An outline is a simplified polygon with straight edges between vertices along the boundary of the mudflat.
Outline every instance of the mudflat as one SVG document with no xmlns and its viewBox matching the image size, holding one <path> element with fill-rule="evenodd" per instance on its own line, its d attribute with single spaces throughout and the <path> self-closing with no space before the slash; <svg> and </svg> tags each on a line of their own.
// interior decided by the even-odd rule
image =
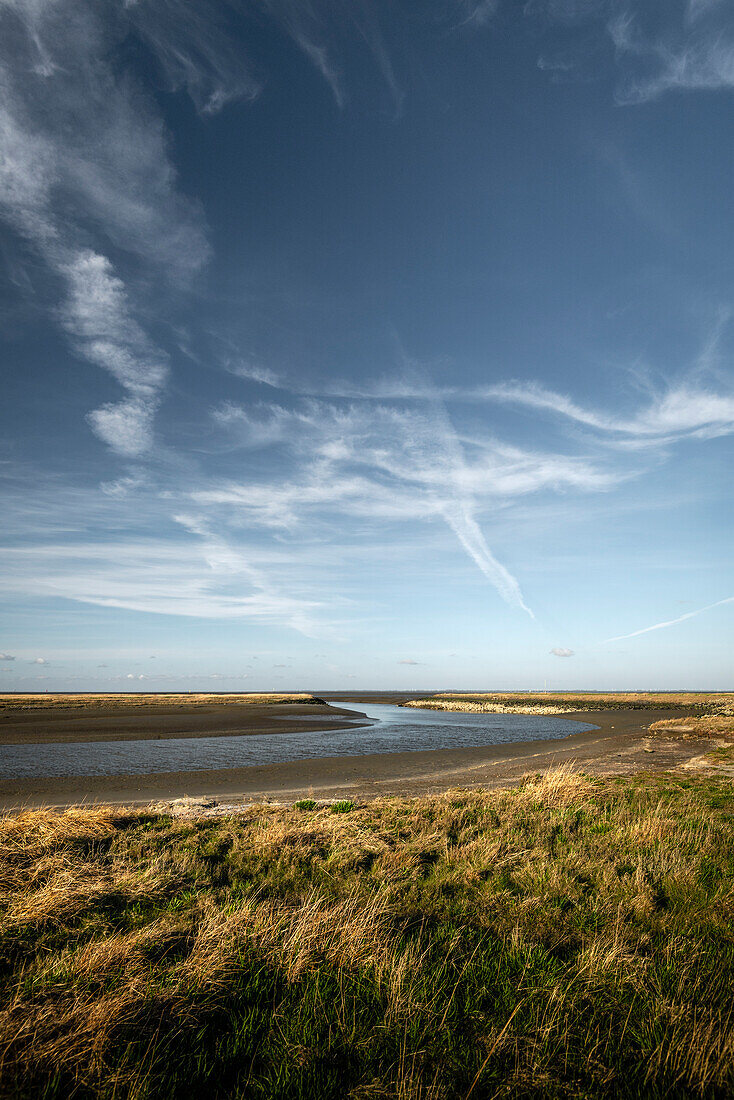
<svg viewBox="0 0 734 1100">
<path fill-rule="evenodd" d="M 599 729 L 570 734 L 567 738 L 470 748 L 317 759 L 232 769 L 178 772 L 128 776 L 0 779 L 0 807 L 11 809 L 26 806 L 96 803 L 144 804 L 188 797 L 227 803 L 234 811 L 240 803 L 260 800 L 289 802 L 302 797 L 366 799 L 394 794 L 413 796 L 435 793 L 454 787 L 493 787 L 514 782 L 527 773 L 541 772 L 561 764 L 573 765 L 591 774 L 627 776 L 642 771 L 663 771 L 680 766 L 716 745 L 703 738 L 688 739 L 684 734 L 650 735 L 649 724 L 680 716 L 680 710 L 655 710 L 583 711 L 566 717 L 594 724 Z M 326 708 L 326 714 L 342 714 L 346 723 L 350 712 Z M 295 723 L 283 723 L 286 729 L 294 729 Z M 353 713 L 356 725 L 363 715 Z M 318 728 L 318 721 L 303 728 Z"/>
<path fill-rule="evenodd" d="M 263 696 L 101 696 L 0 696 L 0 745 L 106 742 L 217 736 L 236 736 L 305 731 L 314 728 L 347 728 L 364 723 L 363 716 L 328 705 L 317 697 L 304 694 L 300 696 L 272 696 L 273 702 Z"/>
</svg>

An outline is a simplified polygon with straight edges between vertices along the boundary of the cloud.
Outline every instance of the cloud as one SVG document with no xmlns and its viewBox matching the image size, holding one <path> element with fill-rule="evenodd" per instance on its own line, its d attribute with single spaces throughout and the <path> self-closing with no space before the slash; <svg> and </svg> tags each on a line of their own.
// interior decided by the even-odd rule
<svg viewBox="0 0 734 1100">
<path fill-rule="evenodd" d="M 639 636 L 644 634 L 673 626 L 703 613 L 716 607 L 732 603 L 734 603 L 734 596 L 723 599 L 690 612 L 684 614 L 674 619 L 665 621 L 622 635 L 609 638 L 598 644 L 602 645 Z"/>
<path fill-rule="evenodd" d="M 0 653 L 0 661 L 6 662 L 10 662 L 16 659 L 14 655 L 4 653 Z"/>
<path fill-rule="evenodd" d="M 116 47 L 129 28 L 117 22 L 110 9 L 84 0 L 67 0 L 62 4 L 39 5 L 30 0 L 20 0 L 4 8 L 0 20 L 4 33 L 0 56 L 5 79 L 2 120 L 11 155 L 5 169 L 15 186 L 7 198 L 29 236 L 49 242 L 65 238 L 69 230 L 81 239 L 81 228 L 100 231 L 117 247 L 156 265 L 165 277 L 185 281 L 202 266 L 209 253 L 199 209 L 177 191 L 175 173 L 169 158 L 168 136 L 154 104 L 128 70 L 119 68 Z"/>
<path fill-rule="evenodd" d="M 127 292 L 122 280 L 114 273 L 111 263 L 106 257 L 91 250 L 76 250 L 58 269 L 67 282 L 68 294 L 61 311 L 63 325 L 75 339 L 78 348 L 85 357 L 109 372 L 125 389 L 140 399 L 153 399 L 165 383 L 168 372 L 168 357 L 154 346 L 131 315 Z"/>
<path fill-rule="evenodd" d="M 588 410 L 572 399 L 535 385 L 512 383 L 483 388 L 483 400 L 515 403 L 534 412 L 549 412 L 574 426 L 581 423 L 602 459 L 510 446 L 485 431 L 473 430 L 461 406 L 453 420 L 426 378 L 414 372 L 395 379 L 395 392 L 421 394 L 407 399 L 320 399 L 282 391 L 281 400 L 244 407 L 231 401 L 215 407 L 210 425 L 218 444 L 247 453 L 238 478 L 207 475 L 195 463 L 158 465 L 154 475 L 132 465 L 116 483 L 106 483 L 102 493 L 60 496 L 58 487 L 44 499 L 43 544 L 32 545 L 40 528 L 29 527 L 24 490 L 18 490 L 19 528 L 5 515 L 14 545 L 6 552 L 6 576 L 0 583 L 5 592 L 32 591 L 98 605 L 151 613 L 242 620 L 290 627 L 310 636 L 341 630 L 339 611 L 351 602 L 334 583 L 334 574 L 359 559 L 383 560 L 397 553 L 404 567 L 426 562 L 427 527 L 433 525 L 443 551 L 449 542 L 440 533 L 445 528 L 509 606 L 532 613 L 510 562 L 491 545 L 516 517 L 527 514 L 530 532 L 538 505 L 521 508 L 520 501 L 535 494 L 607 492 L 634 473 L 622 468 L 609 444 L 621 435 L 636 444 L 642 439 L 705 438 L 727 426 L 727 398 L 692 382 L 647 399 L 642 409 L 629 415 Z M 110 530 L 124 530 L 127 523 L 136 527 L 137 538 L 110 538 Z M 459 416 L 464 426 L 461 436 L 453 427 Z"/>
<path fill-rule="evenodd" d="M 278 375 L 273 371 L 259 364 L 237 359 L 224 359 L 220 364 L 232 374 L 243 379 L 256 382 L 271 388 L 281 388 L 282 384 Z"/>
<path fill-rule="evenodd" d="M 48 662 L 45 658 L 41 657 L 38 657 L 34 659 L 31 663 L 39 665 L 44 665 Z"/>
<path fill-rule="evenodd" d="M 396 75 L 376 17 L 374 6 L 365 0 L 355 0 L 341 7 L 328 5 L 317 0 L 307 4 L 294 0 L 262 0 L 264 7 L 274 21 L 282 27 L 327 83 L 339 108 L 343 109 L 348 101 L 344 60 L 355 42 L 366 49 L 371 56 L 382 83 L 390 95 L 395 115 L 400 113 L 404 96 Z"/>
<path fill-rule="evenodd" d="M 116 403 L 109 403 L 89 413 L 87 419 L 98 437 L 113 450 L 125 457 L 139 457 L 152 447 L 154 414 L 157 404 L 143 399 L 133 399 Z"/>
<path fill-rule="evenodd" d="M 575 655 L 575 651 L 571 649 L 560 647 L 555 647 L 550 650 L 549 653 L 558 657 L 565 658 L 571 657 Z"/>
<path fill-rule="evenodd" d="M 734 394 L 714 392 L 690 382 L 675 386 L 654 396 L 649 405 L 632 417 L 621 418 L 583 408 L 568 397 L 534 383 L 507 383 L 485 388 L 477 395 L 487 399 L 554 413 L 596 431 L 616 436 L 633 445 L 658 445 L 689 437 L 705 439 L 734 432 Z"/>
<path fill-rule="evenodd" d="M 618 62 L 625 63 L 627 67 L 616 97 L 621 103 L 632 104 L 654 100 L 672 91 L 714 91 L 734 88 L 734 29 L 728 4 L 694 2 L 686 5 L 683 17 L 674 12 L 653 30 L 648 29 L 643 18 L 631 7 L 610 20 L 608 30 L 615 47 Z"/>
<path fill-rule="evenodd" d="M 214 422 L 226 430 L 232 439 L 241 447 L 254 448 L 285 442 L 291 433 L 310 422 L 307 415 L 301 416 L 276 404 L 258 404 L 245 408 L 229 400 L 212 410 L 211 415 Z"/>
<path fill-rule="evenodd" d="M 595 2 L 581 3 L 576 0 L 541 0 L 527 5 L 526 10 L 531 15 L 541 14 L 549 23 L 559 25 L 567 31 L 580 25 L 593 26 L 613 50 L 613 63 L 619 75 L 615 96 L 618 104 L 631 105 L 652 101 L 672 92 L 720 91 L 734 88 L 734 27 L 728 0 L 696 0 L 658 5 Z M 601 72 L 603 54 L 592 45 L 588 34 L 583 38 L 586 56 L 573 46 L 570 34 L 563 45 L 540 58 L 539 66 L 557 73 L 589 76 L 592 65 Z"/>
<path fill-rule="evenodd" d="M 459 0 L 459 7 L 463 14 L 460 25 L 468 25 L 476 27 L 486 26 L 496 15 L 499 5 L 499 0 Z"/>
<path fill-rule="evenodd" d="M 149 480 L 145 472 L 139 469 L 133 469 L 129 473 L 110 482 L 101 482 L 99 488 L 102 493 L 111 497 L 124 498 L 137 490 L 146 488 L 149 484 Z"/>
<path fill-rule="evenodd" d="M 123 388 L 122 400 L 106 403 L 87 417 L 91 428 L 108 447 L 125 457 L 144 455 L 153 446 L 154 420 L 169 371 L 168 354 L 147 332 L 150 287 L 163 280 L 176 289 L 188 288 L 209 257 L 204 220 L 199 207 L 180 192 L 170 156 L 170 142 L 161 114 L 130 60 L 142 47 L 150 52 L 170 90 L 185 90 L 201 115 L 212 115 L 234 100 L 253 101 L 263 87 L 247 43 L 253 40 L 250 6 L 207 0 L 137 0 L 133 3 L 108 5 L 85 0 L 40 4 L 35 0 L 15 0 L 0 6 L 0 146 L 0 210 L 16 232 L 32 245 L 63 288 L 56 313 L 79 355 L 110 373 Z M 345 94 L 339 58 L 357 45 L 369 52 L 397 113 L 403 97 L 372 6 L 365 0 L 340 7 L 318 2 L 303 4 L 287 0 L 264 0 L 261 6 L 271 21 L 296 43 L 330 86 L 338 105 L 344 105 Z M 277 383 L 266 368 L 250 367 L 248 376 L 269 386 Z"/>
<path fill-rule="evenodd" d="M 420 392 L 420 403 L 399 407 L 384 401 L 355 404 L 304 398 L 289 407 L 274 403 L 245 408 L 229 402 L 213 410 L 214 421 L 234 444 L 246 449 L 279 447 L 286 470 L 291 462 L 294 475 L 282 474 L 275 483 L 225 481 L 192 490 L 192 498 L 199 506 L 238 509 L 247 522 L 286 531 L 294 529 L 306 519 L 331 514 L 366 519 L 399 521 L 440 519 L 452 530 L 464 550 L 507 603 L 530 613 L 517 580 L 490 550 L 479 520 L 496 502 L 547 489 L 605 490 L 618 482 L 619 475 L 597 469 L 585 459 L 527 451 L 488 439 L 459 438 L 442 401 L 423 379 L 409 379 L 395 389 Z"/>
<path fill-rule="evenodd" d="M 378 402 L 394 401 L 451 402 L 474 404 L 479 401 L 515 405 L 560 416 L 603 435 L 616 438 L 620 445 L 628 448 L 658 446 L 688 437 L 705 439 L 734 432 L 734 392 L 718 391 L 704 383 L 703 377 L 716 364 L 718 343 L 728 317 L 726 313 L 717 318 L 694 365 L 685 379 L 652 393 L 648 404 L 631 416 L 621 416 L 584 407 L 570 397 L 552 390 L 534 381 L 508 381 L 480 387 L 433 386 L 421 377 L 394 375 L 356 384 L 343 381 L 326 383 L 323 392 L 331 396 Z M 567 481 L 571 461 L 565 459 L 562 478 Z M 579 479 L 588 479 L 588 470 L 580 464 Z"/>
<path fill-rule="evenodd" d="M 65 290 L 56 314 L 78 353 L 113 376 L 127 395 L 121 402 L 106 405 L 89 415 L 91 427 L 108 446 L 124 455 L 140 455 L 151 447 L 153 418 L 168 372 L 168 355 L 144 332 L 130 288 L 107 254 L 110 245 L 119 252 L 121 264 L 133 257 L 177 285 L 187 285 L 209 256 L 201 217 L 196 207 L 178 194 L 164 127 L 152 104 L 129 73 L 123 73 L 109 59 L 124 30 L 106 7 L 78 0 L 40 6 L 30 0 L 18 0 L 0 11 L 0 67 L 3 79 L 0 134 L 4 155 L 0 172 L 0 209 L 16 231 L 31 243 Z M 97 238 L 100 243 L 90 248 L 89 238 Z"/>
<path fill-rule="evenodd" d="M 294 595 L 283 590 L 283 585 L 272 580 L 262 565 L 253 565 L 244 553 L 212 533 L 201 517 L 179 515 L 179 525 L 186 535 L 160 537 L 160 518 L 150 521 L 156 525 L 156 534 L 148 539 L 95 542 L 80 542 L 69 539 L 67 530 L 61 541 L 4 548 L 7 566 L 0 580 L 1 592 L 35 591 L 54 598 L 66 598 L 102 607 L 116 607 L 139 612 L 214 619 L 249 620 L 265 625 L 284 625 L 310 636 L 330 630 L 316 619 L 316 613 L 328 606 L 333 624 L 335 599 L 333 593 L 327 602 L 304 593 L 302 584 Z M 278 560 L 279 554 L 266 555 L 259 551 L 260 561 Z M 138 521 L 144 516 L 138 507 Z M 81 497 L 74 495 L 77 507 Z M 116 525 L 122 518 L 116 513 Z"/>
<path fill-rule="evenodd" d="M 206 0 L 165 0 L 139 0 L 126 6 L 126 13 L 141 37 L 151 49 L 168 81 L 171 90 L 185 89 L 201 115 L 215 115 L 227 104 L 235 100 L 253 101 L 262 91 L 262 80 L 255 75 L 242 34 L 242 25 L 235 19 L 236 5 L 224 3 L 211 3 Z"/>
</svg>

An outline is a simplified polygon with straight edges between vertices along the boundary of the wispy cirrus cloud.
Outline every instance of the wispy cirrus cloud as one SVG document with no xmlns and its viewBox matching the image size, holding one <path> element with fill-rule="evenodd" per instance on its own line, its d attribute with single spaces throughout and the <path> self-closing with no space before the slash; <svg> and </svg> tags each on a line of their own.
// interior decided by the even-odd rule
<svg viewBox="0 0 734 1100">
<path fill-rule="evenodd" d="M 441 400 L 429 396 L 426 382 L 420 399 L 395 401 L 315 399 L 283 394 L 283 402 L 244 407 L 230 401 L 213 409 L 212 430 L 226 439 L 228 470 L 238 463 L 238 451 L 247 456 L 241 477 L 226 477 L 195 466 L 160 468 L 154 477 L 134 467 L 93 501 L 81 494 L 57 504 L 58 490 L 43 508 L 44 545 L 28 546 L 22 536 L 35 522 L 21 487 L 18 492 L 19 529 L 6 555 L 6 576 L 1 586 L 7 593 L 25 590 L 105 606 L 171 615 L 243 620 L 290 627 L 310 635 L 322 633 L 325 619 L 336 625 L 344 592 L 332 580 L 347 562 L 385 560 L 390 545 L 410 534 L 399 560 L 418 564 L 428 542 L 425 525 L 444 525 L 509 606 L 530 611 L 517 577 L 491 550 L 485 533 L 515 515 L 520 500 L 539 493 L 608 492 L 629 476 L 606 445 L 599 450 L 601 461 L 513 446 L 476 432 L 459 436 Z M 123 530 L 126 517 L 151 533 L 149 539 L 106 541 L 111 518 Z M 161 526 L 161 506 L 176 522 L 177 534 Z M 608 418 L 593 416 L 595 431 L 607 431 Z M 79 517 L 81 539 L 68 523 L 71 515 Z M 90 541 L 93 529 L 104 541 Z"/>
<path fill-rule="evenodd" d="M 102 493 L 94 486 L 78 486 L 61 477 L 45 479 L 39 488 L 37 475 L 23 468 L 12 478 L 6 474 L 0 597 L 15 599 L 27 594 L 149 614 L 250 622 L 262 625 L 287 627 L 309 635 L 328 633 L 338 620 L 340 598 L 331 587 L 322 591 L 310 576 L 318 573 L 299 551 L 247 537 L 238 529 L 231 538 L 216 528 L 219 517 L 192 511 L 189 481 L 195 470 L 160 464 L 154 477 L 130 479 L 130 485 L 120 493 Z"/>
<path fill-rule="evenodd" d="M 336 103 L 341 110 L 346 105 L 348 97 L 348 83 L 345 71 L 344 58 L 348 53 L 350 41 L 357 41 L 368 51 L 384 86 L 390 95 L 395 113 L 399 114 L 405 96 L 398 79 L 378 21 L 375 5 L 365 0 L 356 0 L 339 8 L 316 0 L 308 4 L 293 0 L 262 0 L 262 4 L 273 20 L 285 30 L 330 87 Z"/>
<path fill-rule="evenodd" d="M 235 446 L 290 454 L 297 473 L 286 474 L 277 484 L 230 481 L 195 489 L 193 498 L 204 507 L 228 507 L 241 512 L 244 522 L 293 533 L 331 516 L 394 522 L 444 520 L 464 550 L 508 604 L 529 611 L 517 579 L 490 550 L 481 525 L 491 523 L 494 508 L 546 490 L 603 492 L 643 472 L 614 458 L 614 451 L 666 446 L 683 439 L 705 440 L 734 431 L 734 398 L 706 381 L 718 359 L 709 345 L 685 380 L 649 394 L 631 413 L 593 409 L 537 383 L 502 382 L 478 388 L 433 385 L 420 371 L 412 370 L 356 383 L 332 381 L 321 387 L 330 397 L 299 396 L 285 380 L 271 374 L 267 384 L 282 389 L 283 402 L 262 401 L 248 408 L 231 401 L 214 410 L 214 419 Z M 577 455 L 533 452 L 463 428 L 461 436 L 455 431 L 444 404 L 449 403 L 464 423 L 463 406 L 479 401 L 489 405 L 513 404 L 534 414 L 556 416 L 572 427 L 580 427 L 596 461 Z M 569 658 L 573 653 L 557 646 L 553 655 Z M 309 385 L 301 383 L 301 394 L 308 393 Z"/>
<path fill-rule="evenodd" d="M 185 89 L 200 113 L 205 116 L 215 114 L 233 100 L 253 101 L 260 93 L 264 84 L 249 53 L 236 3 L 215 3 L 208 0 L 138 0 L 126 6 L 126 15 L 144 42 L 149 46 L 162 69 L 171 90 Z"/>
<path fill-rule="evenodd" d="M 264 82 L 249 48 L 253 20 L 264 15 L 299 46 L 329 84 L 340 107 L 346 96 L 338 58 L 356 43 L 369 52 L 398 112 L 403 96 L 372 5 L 358 0 L 340 12 L 326 4 L 299 4 L 286 0 L 264 0 L 263 5 L 184 0 L 138 0 L 130 4 L 97 4 L 90 0 L 63 0 L 42 5 L 32 0 L 7 0 L 0 7 L 0 209 L 19 235 L 32 245 L 62 286 L 55 310 L 79 354 L 112 375 L 123 389 L 123 399 L 107 403 L 89 415 L 89 424 L 102 441 L 125 457 L 143 455 L 153 446 L 153 422 L 169 373 L 169 353 L 151 335 L 145 303 L 151 286 L 162 278 L 175 289 L 187 288 L 211 254 L 201 209 L 179 191 L 168 134 L 152 93 L 120 46 L 131 36 L 149 50 L 170 90 L 185 90 L 202 116 L 213 115 L 233 100 L 255 100 Z"/>
<path fill-rule="evenodd" d="M 534 381 L 503 381 L 483 386 L 435 385 L 424 377 L 395 373 L 355 382 L 337 379 L 309 386 L 303 383 L 296 385 L 272 371 L 242 372 L 241 376 L 280 389 L 313 397 L 315 401 L 324 396 L 378 403 L 412 402 L 489 403 L 508 404 L 555 415 L 616 440 L 627 448 L 660 446 L 689 437 L 704 439 L 734 433 L 734 391 L 713 385 L 705 376 L 717 374 L 710 367 L 718 356 L 717 345 L 728 316 L 724 314 L 716 323 L 697 360 L 685 378 L 651 393 L 646 403 L 630 414 L 622 415 L 613 411 L 588 408 L 567 395 Z M 233 402 L 214 413 L 222 423 L 248 422 L 253 436 L 264 429 L 264 421 L 269 420 L 273 428 L 279 414 L 276 406 L 260 405 L 246 413 Z M 564 477 L 568 476 L 569 467 L 566 463 Z"/>
<path fill-rule="evenodd" d="M 630 417 L 621 417 L 591 410 L 579 405 L 569 397 L 535 383 L 503 383 L 478 391 L 478 397 L 556 414 L 589 428 L 618 437 L 630 446 L 646 446 L 666 443 L 688 437 L 704 439 L 734 432 L 734 395 L 706 389 L 699 385 L 687 384 L 672 387 L 652 399 L 645 408 Z"/>
<path fill-rule="evenodd" d="M 460 11 L 460 19 L 461 25 L 466 25 L 478 28 L 488 25 L 497 13 L 499 6 L 499 0 L 459 0 L 458 7 Z"/>
<path fill-rule="evenodd" d="M 195 490 L 191 497 L 201 506 L 233 506 L 250 523 L 287 529 L 329 514 L 384 521 L 443 520 L 454 533 L 464 550 L 507 603 L 530 613 L 516 578 L 492 553 L 479 522 L 495 502 L 546 489 L 573 488 L 604 490 L 614 484 L 618 476 L 598 469 L 584 459 L 530 452 L 489 440 L 461 441 L 441 401 L 435 396 L 409 408 L 382 403 L 345 404 L 307 399 L 290 408 L 265 402 L 252 411 L 230 403 L 214 410 L 214 420 L 248 448 L 280 448 L 289 458 L 293 473 L 266 484 L 230 481 Z"/>
<path fill-rule="evenodd" d="M 724 0 L 690 0 L 682 5 L 670 5 L 668 16 L 662 20 L 631 5 L 613 14 L 607 25 L 619 61 L 626 64 L 627 69 L 617 92 L 619 102 L 630 104 L 650 101 L 672 91 L 713 91 L 734 88 L 734 24 L 730 5 Z"/>
<path fill-rule="evenodd" d="M 578 25 L 592 28 L 613 49 L 613 62 L 618 74 L 615 98 L 621 105 L 634 105 L 657 99 L 672 92 L 720 91 L 734 88 L 734 22 L 728 0 L 679 0 L 661 5 L 650 2 L 631 3 L 627 0 L 533 0 L 525 6 L 527 15 L 540 16 L 551 27 L 568 29 Z M 593 38 L 584 37 L 582 47 L 568 40 L 549 48 L 539 58 L 540 67 L 566 79 L 580 74 L 586 78 L 603 70 L 602 54 Z"/>
<path fill-rule="evenodd" d="M 15 230 L 35 248 L 64 288 L 57 313 L 79 354 L 111 374 L 122 387 L 126 397 L 91 413 L 89 420 L 98 437 L 125 456 L 144 453 L 151 446 L 153 417 L 168 372 L 168 356 L 143 330 L 131 291 L 108 254 L 110 244 L 137 262 L 152 265 L 174 283 L 187 283 L 208 257 L 208 248 L 199 211 L 178 193 L 163 126 L 150 100 L 130 76 L 120 77 L 109 58 L 111 47 L 123 31 L 117 18 L 105 7 L 76 0 L 42 6 L 27 0 L 17 0 L 0 11 L 0 77 L 3 93 L 0 109 L 0 141 L 3 153 L 0 169 L 0 209 Z"/>
<path fill-rule="evenodd" d="M 157 614 L 228 620 L 249 620 L 265 625 L 284 625 L 310 636 L 323 631 L 315 619 L 320 600 L 288 595 L 279 590 L 260 569 L 251 567 L 242 554 L 227 547 L 222 541 L 201 536 L 195 539 L 134 541 L 128 540 L 105 543 L 57 543 L 6 550 L 7 569 L 0 585 L 0 591 L 11 594 L 30 588 L 38 594 L 111 608 Z"/>
</svg>

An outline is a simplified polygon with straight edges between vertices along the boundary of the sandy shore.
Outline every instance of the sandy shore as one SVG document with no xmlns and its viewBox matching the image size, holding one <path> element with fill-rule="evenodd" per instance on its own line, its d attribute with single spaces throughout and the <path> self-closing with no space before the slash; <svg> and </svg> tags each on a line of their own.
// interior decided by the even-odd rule
<svg viewBox="0 0 734 1100">
<path fill-rule="evenodd" d="M 184 797 L 210 799 L 234 804 L 256 800 L 292 801 L 300 797 L 337 798 L 370 798 L 396 794 L 417 795 L 440 792 L 450 787 L 495 786 L 515 781 L 528 772 L 541 771 L 560 764 L 571 764 L 591 773 L 627 775 L 642 770 L 666 770 L 679 766 L 707 751 L 707 742 L 701 738 L 687 739 L 682 735 L 652 737 L 647 730 L 651 722 L 679 716 L 679 711 L 656 710 L 580 712 L 567 717 L 600 727 L 595 730 L 572 734 L 563 740 L 529 742 L 473 748 L 329 758 L 234 769 L 164 773 L 146 776 L 126 776 L 11 780 L 0 778 L 0 807 L 7 809 L 23 806 L 62 805 L 97 802 L 134 804 L 165 801 Z M 299 718 L 305 728 L 315 728 L 319 723 Z M 298 722 L 282 722 L 289 731 L 299 728 Z"/>
</svg>

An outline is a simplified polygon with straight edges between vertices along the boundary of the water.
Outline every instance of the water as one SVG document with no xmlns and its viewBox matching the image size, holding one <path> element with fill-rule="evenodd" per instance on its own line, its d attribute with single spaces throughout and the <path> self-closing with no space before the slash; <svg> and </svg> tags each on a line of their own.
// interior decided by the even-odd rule
<svg viewBox="0 0 734 1100">
<path fill-rule="evenodd" d="M 583 722 L 564 720 L 551 716 L 503 715 L 418 710 L 389 704 L 334 703 L 333 705 L 364 712 L 375 722 L 371 727 L 340 730 L 316 728 L 302 732 L 244 736 L 185 738 L 163 740 L 0 746 L 0 778 L 128 775 L 232 768 L 288 762 L 306 759 L 473 747 L 537 740 L 553 740 L 598 727 Z M 319 715 L 318 726 L 326 721 Z"/>
</svg>

